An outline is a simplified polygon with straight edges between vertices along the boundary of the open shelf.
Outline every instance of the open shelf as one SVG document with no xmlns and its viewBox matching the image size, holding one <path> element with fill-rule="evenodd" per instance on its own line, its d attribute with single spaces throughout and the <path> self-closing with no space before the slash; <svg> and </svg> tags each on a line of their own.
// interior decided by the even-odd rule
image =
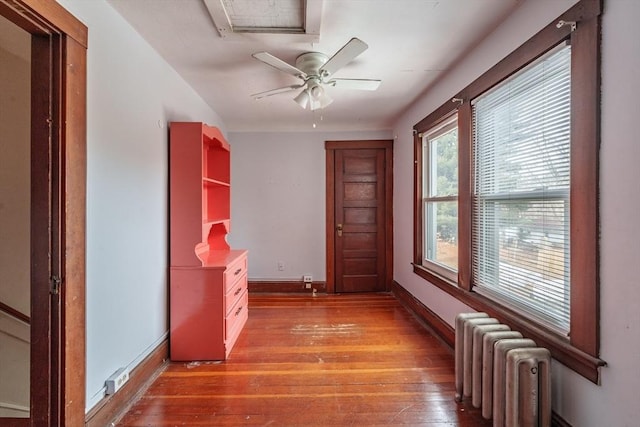
<svg viewBox="0 0 640 427">
<path fill-rule="evenodd" d="M 203 154 L 202 158 L 203 164 L 202 168 L 203 174 L 203 179 L 205 179 L 228 184 L 230 183 L 230 152 L 227 150 L 210 146 L 211 145 L 204 144 L 203 149 Z"/>
<path fill-rule="evenodd" d="M 230 216 L 230 186 L 226 185 L 206 185 L 203 187 L 202 198 L 202 222 L 216 222 L 224 220 L 229 220 Z"/>
<path fill-rule="evenodd" d="M 219 181 L 214 179 L 203 177 L 203 185 L 210 185 L 219 186 L 230 187 L 230 183 L 229 182 Z"/>
</svg>

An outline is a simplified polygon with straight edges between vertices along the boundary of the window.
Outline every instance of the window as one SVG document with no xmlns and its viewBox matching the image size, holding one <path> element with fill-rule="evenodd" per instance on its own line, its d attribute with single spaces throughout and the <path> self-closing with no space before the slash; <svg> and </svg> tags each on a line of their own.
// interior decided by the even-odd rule
<svg viewBox="0 0 640 427">
<path fill-rule="evenodd" d="M 458 150 L 457 117 L 455 115 L 443 124 L 431 130 L 422 136 L 424 165 L 423 175 L 423 208 L 424 234 L 423 239 L 424 254 L 423 265 L 433 269 L 443 275 L 455 279 L 458 261 L 458 250 L 457 243 L 458 221 L 457 197 L 458 193 Z"/>
<path fill-rule="evenodd" d="M 472 101 L 472 114 L 474 175 L 472 221 L 472 272 L 476 291 L 500 300 L 532 315 L 565 335 L 569 332 L 570 291 L 569 234 L 570 147 L 570 71 L 571 47 L 564 44 L 528 67 Z"/>
<path fill-rule="evenodd" d="M 570 9 L 448 101 L 414 126 L 415 187 L 414 208 L 414 272 L 476 310 L 484 311 L 551 350 L 554 358 L 594 382 L 599 382 L 599 366 L 605 364 L 599 358 L 598 313 L 598 170 L 600 83 L 600 15 L 603 7 L 599 0 L 580 0 Z M 456 129 L 458 186 L 453 192 L 450 179 L 443 179 L 451 162 L 450 153 L 441 145 Z M 442 249 L 443 243 L 456 243 L 457 258 L 445 258 Z M 446 224 L 452 224 L 455 212 L 457 236 L 453 241 Z M 457 202 L 457 209 L 446 209 Z"/>
</svg>

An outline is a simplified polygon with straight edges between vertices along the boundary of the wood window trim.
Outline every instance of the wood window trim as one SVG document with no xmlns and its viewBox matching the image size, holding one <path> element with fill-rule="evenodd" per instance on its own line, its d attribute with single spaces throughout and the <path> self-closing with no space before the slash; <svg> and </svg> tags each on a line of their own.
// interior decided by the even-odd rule
<svg viewBox="0 0 640 427">
<path fill-rule="evenodd" d="M 416 137 L 413 144 L 420 144 L 414 148 L 415 154 L 420 160 L 414 163 L 419 166 L 420 175 L 413 174 L 416 179 L 416 198 L 415 203 L 421 204 L 417 209 L 414 205 L 414 214 L 418 208 L 421 213 L 425 207 L 425 192 L 429 191 L 424 188 L 424 184 L 425 180 L 423 174 L 425 157 L 430 158 L 430 155 L 425 155 L 424 150 L 425 139 L 429 133 L 438 128 L 448 126 L 455 123 L 455 129 L 458 129 L 459 120 L 457 118 L 457 112 L 455 108 L 449 108 L 443 116 L 438 119 L 436 123 L 429 127 L 428 131 L 424 133 L 420 133 L 416 132 Z M 434 261 L 426 258 L 424 246 L 426 238 L 424 228 L 424 223 L 421 219 L 423 214 L 420 214 L 420 218 L 416 223 L 420 228 L 416 233 L 416 237 L 420 239 L 418 243 L 414 248 L 418 248 L 415 254 L 414 263 L 425 266 L 426 269 L 431 269 L 437 274 L 441 274 L 452 279 L 458 274 L 458 269 L 447 266 L 440 266 Z M 455 201 L 458 201 L 458 194 L 456 192 Z"/>
<path fill-rule="evenodd" d="M 462 100 L 461 106 L 451 101 L 445 103 L 414 126 L 414 272 L 418 275 L 476 310 L 485 312 L 535 340 L 540 345 L 550 349 L 554 358 L 594 383 L 599 383 L 599 367 L 606 363 L 599 359 L 598 232 L 598 165 L 600 138 L 600 16 L 602 12 L 602 0 L 582 0 L 453 97 Z M 471 202 L 472 180 L 471 148 L 471 100 L 530 63 L 564 40 L 570 40 L 572 46 L 571 167 L 571 264 L 581 268 L 571 268 L 571 326 L 569 340 L 541 326 L 527 321 L 522 314 L 474 292 L 471 268 Z M 459 259 L 458 283 L 454 283 L 421 266 L 422 244 L 421 170 L 422 166 L 421 141 L 417 134 L 435 126 L 449 115 L 458 107 L 459 161 Z M 572 32 L 569 25 L 557 27 L 559 20 L 578 22 L 577 29 Z"/>
</svg>

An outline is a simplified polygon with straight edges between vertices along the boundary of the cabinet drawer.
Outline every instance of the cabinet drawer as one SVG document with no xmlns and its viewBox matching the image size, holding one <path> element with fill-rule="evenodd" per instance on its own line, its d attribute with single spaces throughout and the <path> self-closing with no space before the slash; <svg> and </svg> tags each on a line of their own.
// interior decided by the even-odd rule
<svg viewBox="0 0 640 427">
<path fill-rule="evenodd" d="M 242 297 L 247 290 L 248 286 L 247 281 L 247 275 L 245 274 L 238 280 L 237 280 L 233 286 L 228 288 L 228 292 L 225 296 L 225 312 L 228 316 L 231 313 L 233 308 Z"/>
<path fill-rule="evenodd" d="M 248 318 L 248 291 L 241 294 L 240 299 L 239 299 L 225 319 L 225 344 L 227 355 L 229 353 Z"/>
<path fill-rule="evenodd" d="M 224 274 L 225 289 L 225 293 L 227 293 L 233 288 L 237 281 L 241 279 L 247 272 L 247 258 L 245 254 L 236 260 L 228 266 Z"/>
</svg>

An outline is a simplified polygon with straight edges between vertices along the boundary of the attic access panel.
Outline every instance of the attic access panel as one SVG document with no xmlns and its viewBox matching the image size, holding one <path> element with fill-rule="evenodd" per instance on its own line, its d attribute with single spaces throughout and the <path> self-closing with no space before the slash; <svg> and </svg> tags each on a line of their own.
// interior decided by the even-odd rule
<svg viewBox="0 0 640 427">
<path fill-rule="evenodd" d="M 318 42 L 322 9 L 322 0 L 271 0 L 266 2 L 262 0 L 203 0 L 221 37 L 226 40 L 236 40 L 248 34 L 254 35 L 259 34 L 283 35 L 293 38 L 300 42 Z"/>
</svg>

